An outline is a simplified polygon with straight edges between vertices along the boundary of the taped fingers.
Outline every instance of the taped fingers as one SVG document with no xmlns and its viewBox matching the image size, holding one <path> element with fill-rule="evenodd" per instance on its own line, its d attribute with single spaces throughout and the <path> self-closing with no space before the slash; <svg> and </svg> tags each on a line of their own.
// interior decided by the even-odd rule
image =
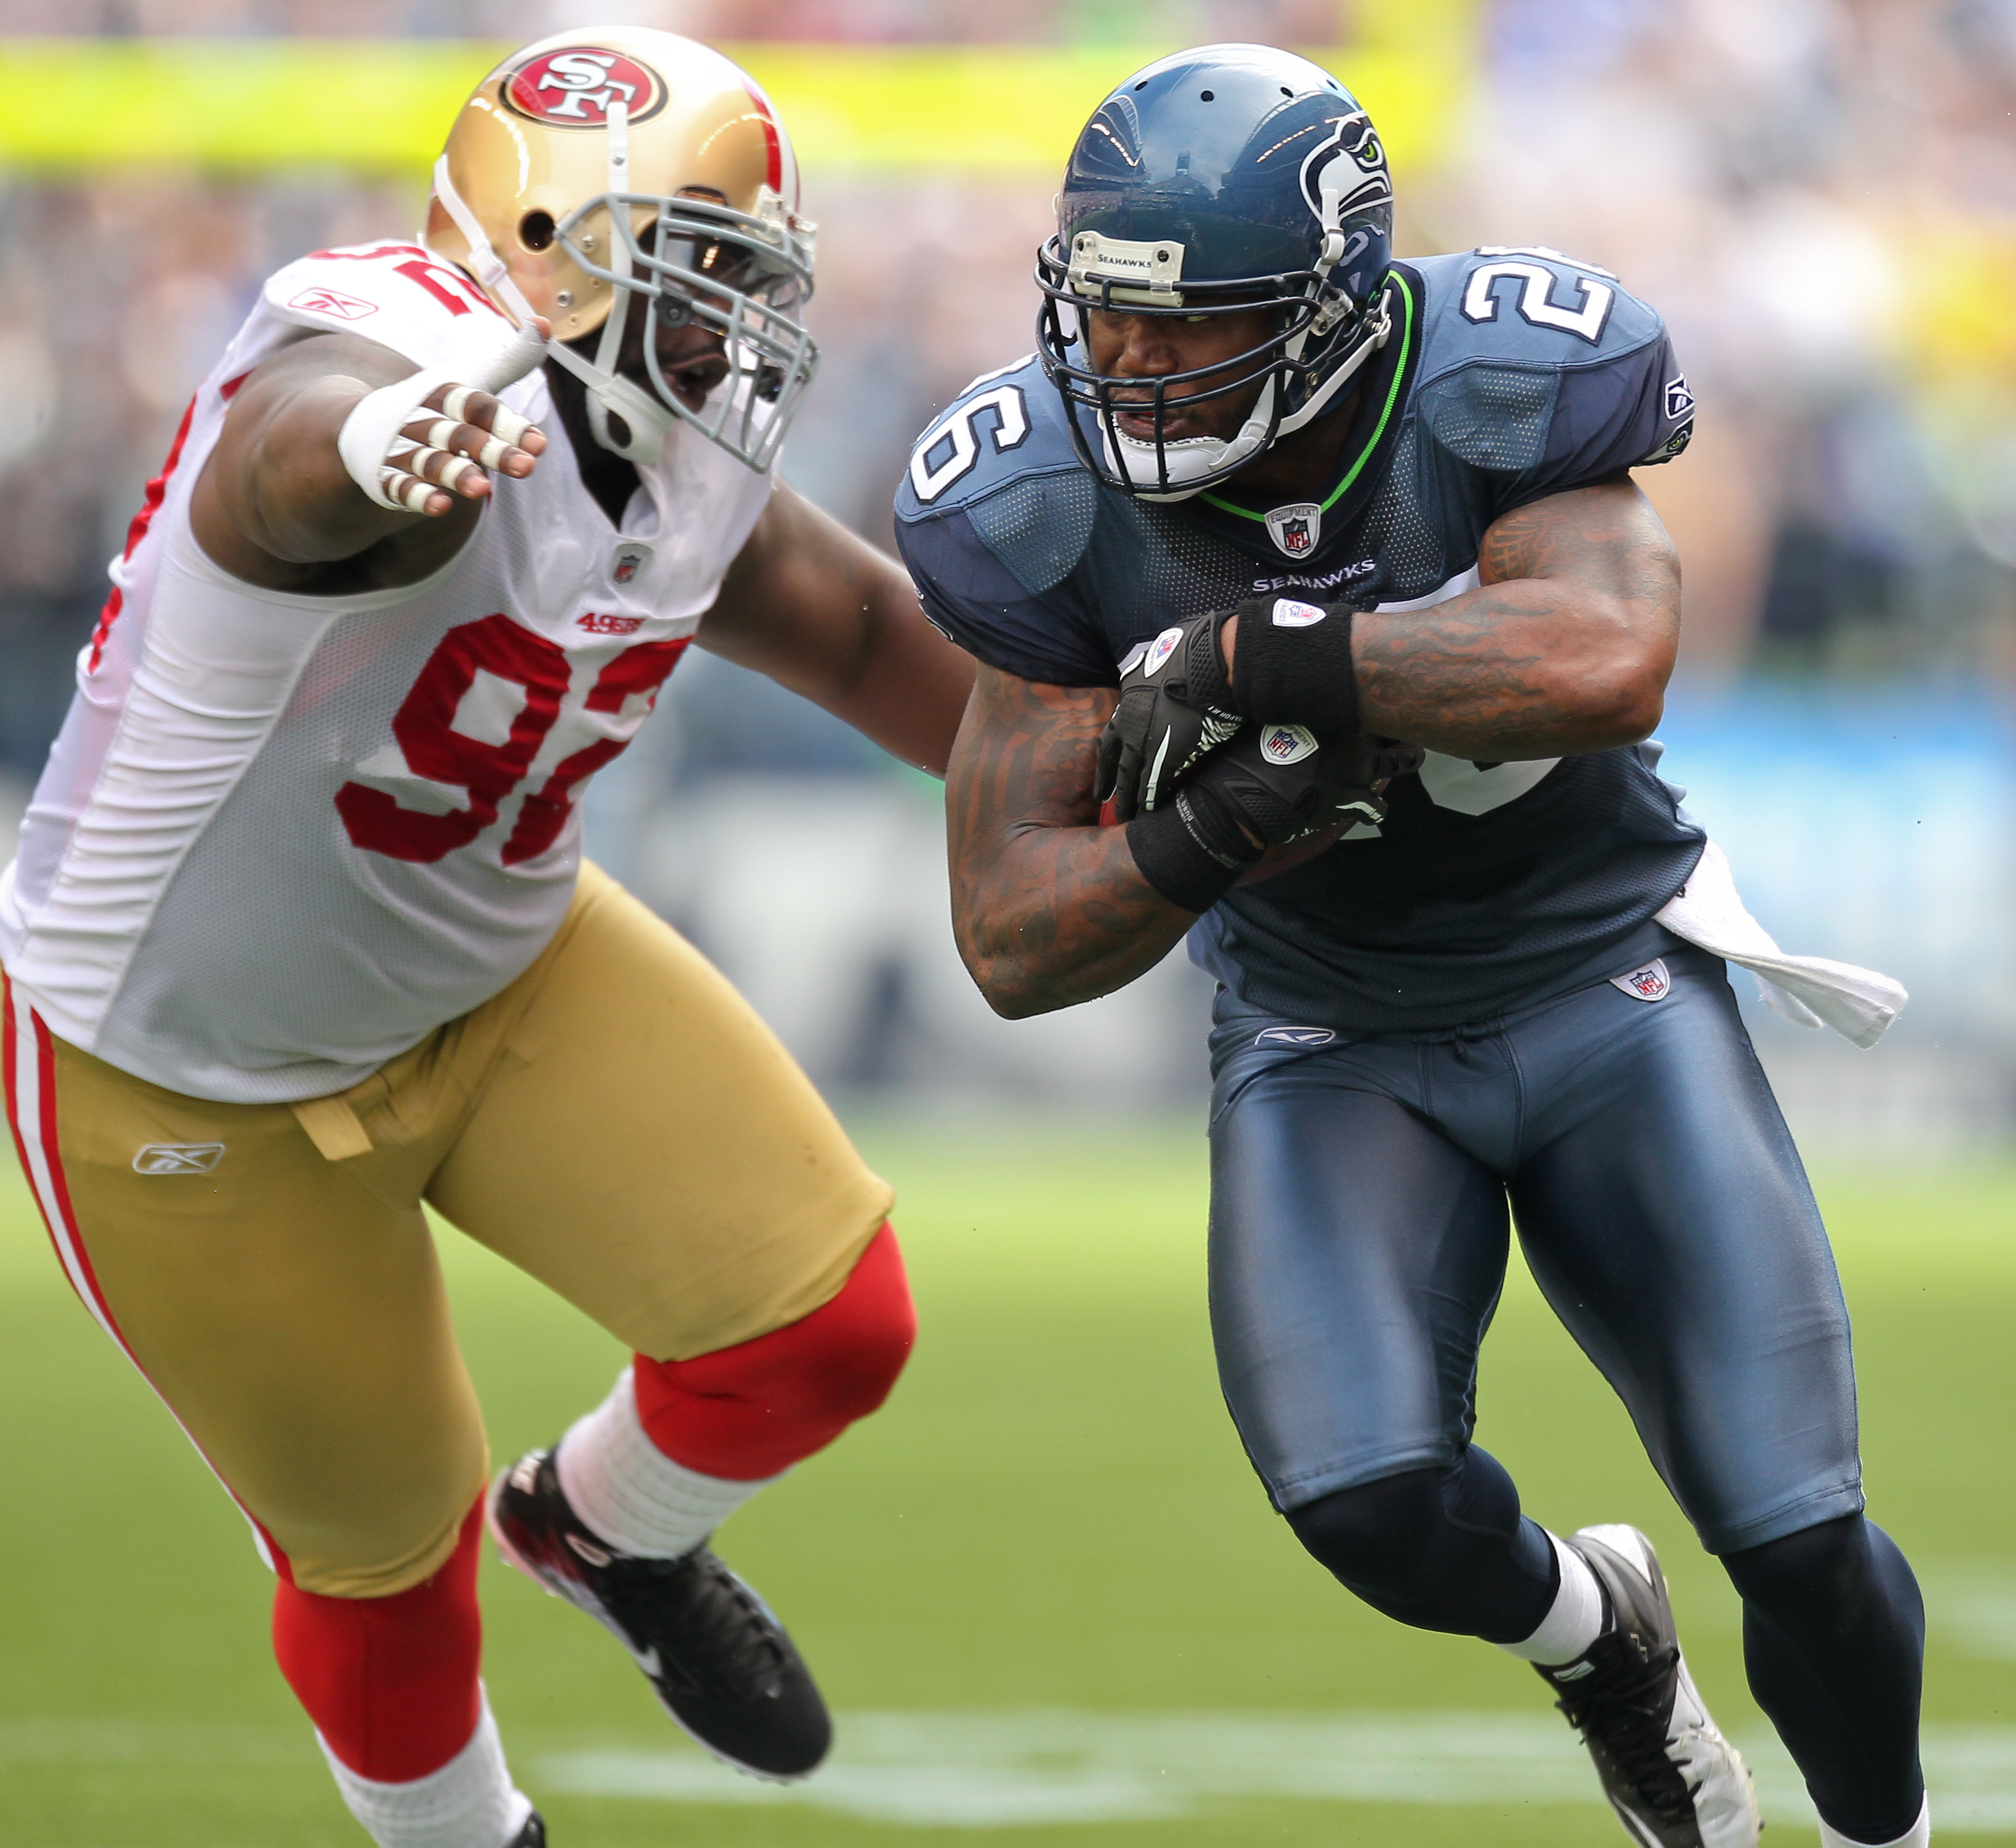
<svg viewBox="0 0 2016 1848">
<path fill-rule="evenodd" d="M 401 440 L 394 445 L 391 456 L 383 467 L 381 477 L 387 497 L 411 512 L 436 514 L 446 510 L 430 504 L 436 493 L 459 493 L 470 498 L 478 498 L 488 489 L 487 478 L 477 463 L 445 447 L 445 441 Z M 471 427 L 453 425 L 440 420 L 433 428 L 445 432 Z"/>
<path fill-rule="evenodd" d="M 422 417 L 407 423 L 402 434 L 423 457 L 441 456 L 447 461 L 428 469 L 418 467 L 412 459 L 399 456 L 396 445 L 391 458 L 411 472 L 422 474 L 466 495 L 481 492 L 470 484 L 483 480 L 486 471 L 501 471 L 517 477 L 530 472 L 532 455 L 473 423 L 459 422 L 449 416 Z M 513 457 L 524 458 L 518 466 L 511 466 Z"/>
<path fill-rule="evenodd" d="M 494 396 L 471 386 L 457 384 L 440 394 L 441 402 L 437 407 L 445 417 L 470 423 L 508 446 L 518 445 L 535 428 L 531 421 L 509 409 Z"/>
<path fill-rule="evenodd" d="M 477 499 L 489 492 L 491 471 L 519 478 L 530 473 L 545 440 L 530 420 L 506 407 L 492 394 L 434 370 L 366 394 L 352 409 L 338 435 L 338 450 L 347 470 L 371 499 L 387 509 L 435 517 L 448 512 L 455 496 Z"/>
</svg>

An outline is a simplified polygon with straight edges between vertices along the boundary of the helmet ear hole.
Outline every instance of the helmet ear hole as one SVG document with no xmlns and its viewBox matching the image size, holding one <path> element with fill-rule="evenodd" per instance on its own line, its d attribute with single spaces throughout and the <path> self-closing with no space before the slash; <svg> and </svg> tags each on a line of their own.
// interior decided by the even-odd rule
<svg viewBox="0 0 2016 1848">
<path fill-rule="evenodd" d="M 556 222 L 551 214 L 543 211 L 536 210 L 525 214 L 520 222 L 518 233 L 520 242 L 527 250 L 539 251 L 549 248 L 553 242 L 556 230 Z"/>
</svg>

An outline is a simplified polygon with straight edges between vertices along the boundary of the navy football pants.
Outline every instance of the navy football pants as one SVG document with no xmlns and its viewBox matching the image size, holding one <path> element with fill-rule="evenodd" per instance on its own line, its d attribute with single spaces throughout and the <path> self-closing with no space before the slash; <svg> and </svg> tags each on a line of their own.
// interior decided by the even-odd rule
<svg viewBox="0 0 2016 1848">
<path fill-rule="evenodd" d="M 1226 1397 L 1251 1459 L 1304 1543 L 1351 1588 L 1402 1622 L 1515 1642 L 1538 1627 L 1557 1582 L 1552 1551 L 1496 1461 L 1471 1446 L 1478 1347 L 1499 1298 L 1514 1214 L 1528 1265 L 1555 1311 L 1622 1399 L 1655 1465 L 1709 1549 L 1724 1555 L 1745 1601 L 1750 1675 L 1831 1822 L 1856 1840 L 1888 1841 L 1914 1821 L 1920 1795 L 1914 1735 L 1923 1619 L 1903 1555 L 1863 1518 L 1847 1312 L 1816 1206 L 1717 958 L 1678 948 L 1665 955 L 1671 989 L 1648 1002 L 1604 982 L 1477 1028 L 1423 1038 L 1333 1036 L 1220 996 L 1215 1029 L 1210 1278 L 1214 1334 Z"/>
</svg>

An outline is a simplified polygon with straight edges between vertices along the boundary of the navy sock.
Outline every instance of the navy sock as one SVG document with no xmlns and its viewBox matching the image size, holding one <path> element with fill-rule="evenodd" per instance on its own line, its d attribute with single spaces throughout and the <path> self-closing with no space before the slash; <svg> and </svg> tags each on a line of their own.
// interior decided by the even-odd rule
<svg viewBox="0 0 2016 1848">
<path fill-rule="evenodd" d="M 1818 1811 L 1831 1827 L 1857 1843 L 1895 1841 L 1917 1823 L 1924 1789 L 1917 1745 L 1924 1630 L 1923 1602 L 1909 1564 L 1888 1536 L 1858 1513 L 1725 1556 L 1723 1562 L 1743 1600 L 1745 1662 L 1752 1691 L 1803 1774 Z"/>
<path fill-rule="evenodd" d="M 1518 1643 L 1533 1634 L 1546 1617 L 1558 1588 L 1558 1562 L 1544 1530 L 1521 1515 L 1516 1488 L 1501 1464 L 1473 1446 L 1453 1468 L 1414 1470 L 1330 1495 L 1287 1514 L 1302 1544 L 1351 1591 L 1391 1618 L 1419 1628 L 1478 1636 L 1496 1643 Z"/>
</svg>

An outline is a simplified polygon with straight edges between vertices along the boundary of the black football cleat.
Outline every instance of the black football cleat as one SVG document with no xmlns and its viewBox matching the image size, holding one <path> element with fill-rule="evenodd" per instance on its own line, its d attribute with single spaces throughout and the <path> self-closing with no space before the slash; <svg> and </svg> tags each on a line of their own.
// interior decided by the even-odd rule
<svg viewBox="0 0 2016 1848">
<path fill-rule="evenodd" d="M 528 1816 L 522 1828 L 505 1848 L 546 1848 L 546 1838 L 543 1821 L 536 1811 Z"/>
<path fill-rule="evenodd" d="M 823 1760 L 831 1742 L 831 1722 L 821 1695 L 788 1635 L 760 1598 L 704 1545 L 678 1559 L 639 1558 L 621 1553 L 601 1540 L 575 1515 L 560 1485 L 551 1450 L 530 1453 L 497 1479 L 488 1501 L 488 1524 L 504 1560 L 554 1594 L 587 1612 L 615 1635 L 650 1682 L 664 1710 L 698 1743 L 733 1767 L 761 1779 L 785 1783 L 806 1777 Z"/>
<path fill-rule="evenodd" d="M 1756 1848 L 1761 1823 L 1750 1773 L 1737 1749 L 1722 1736 L 1698 1695 L 1682 1655 L 1663 1576 L 1651 1542 L 1633 1527 L 1608 1526 L 1583 1529 L 1564 1542 L 1586 1562 L 1601 1586 L 1612 1622 L 1589 1650 L 1572 1663 L 1537 1670 L 1557 1695 L 1557 1704 L 1582 1737 L 1608 1798 L 1633 1841 L 1643 1848 Z"/>
</svg>

